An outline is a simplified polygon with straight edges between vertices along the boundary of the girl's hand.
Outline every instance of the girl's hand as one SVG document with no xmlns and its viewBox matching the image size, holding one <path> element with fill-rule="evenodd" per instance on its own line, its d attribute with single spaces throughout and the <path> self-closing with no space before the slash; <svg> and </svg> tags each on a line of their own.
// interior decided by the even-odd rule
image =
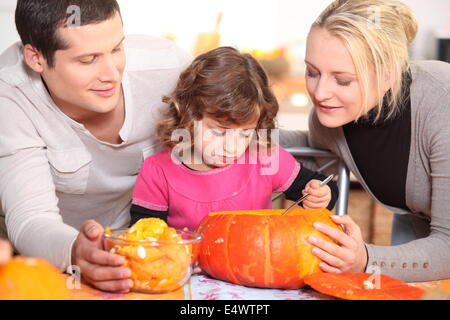
<svg viewBox="0 0 450 320">
<path fill-rule="evenodd" d="M 6 264 L 10 259 L 12 255 L 12 248 L 9 242 L 5 240 L 0 240 L 0 266 Z"/>
<path fill-rule="evenodd" d="M 331 188 L 327 185 L 320 187 L 321 180 L 312 180 L 308 182 L 305 188 L 302 192 L 304 194 L 309 192 L 309 196 L 302 202 L 302 206 L 306 209 L 319 208 L 326 208 L 331 200 Z"/>
<path fill-rule="evenodd" d="M 342 231 L 320 223 L 314 223 L 314 227 L 318 230 L 336 241 L 338 244 L 333 243 L 328 241 L 311 236 L 308 240 L 314 247 L 312 253 L 322 261 L 319 266 L 324 272 L 335 273 L 359 273 L 365 271 L 367 263 L 367 253 L 359 226 L 347 215 L 341 216 L 333 215 L 332 219 L 335 223 L 343 225 L 347 231 L 347 234 Z"/>
</svg>

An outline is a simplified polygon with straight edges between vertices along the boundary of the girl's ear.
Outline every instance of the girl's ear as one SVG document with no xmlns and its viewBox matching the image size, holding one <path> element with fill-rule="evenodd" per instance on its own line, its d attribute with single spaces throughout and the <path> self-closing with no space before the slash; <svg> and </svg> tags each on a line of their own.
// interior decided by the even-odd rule
<svg viewBox="0 0 450 320">
<path fill-rule="evenodd" d="M 28 44 L 24 46 L 23 53 L 25 62 L 29 68 L 30 67 L 33 70 L 38 73 L 42 73 L 44 71 L 45 59 L 40 51 L 39 51 L 35 48 L 29 44 Z"/>
</svg>

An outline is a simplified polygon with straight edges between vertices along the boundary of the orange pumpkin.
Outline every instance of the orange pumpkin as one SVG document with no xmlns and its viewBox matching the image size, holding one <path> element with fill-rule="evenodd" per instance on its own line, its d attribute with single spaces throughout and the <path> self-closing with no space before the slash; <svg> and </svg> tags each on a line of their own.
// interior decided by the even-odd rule
<svg viewBox="0 0 450 320">
<path fill-rule="evenodd" d="M 294 289 L 302 287 L 304 277 L 308 275 L 321 272 L 319 266 L 320 260 L 312 254 L 312 246 L 307 240 L 313 234 L 315 237 L 333 241 L 313 227 L 313 223 L 318 222 L 340 229 L 329 217 L 333 214 L 326 209 L 309 209 L 295 208 L 286 215 L 281 217 L 282 210 L 227 211 L 211 213 L 203 219 L 197 231 L 203 235 L 203 240 L 199 248 L 198 261 L 201 268 L 214 278 L 245 286 L 271 288 Z"/>
<path fill-rule="evenodd" d="M 107 240 L 107 248 L 113 252 L 123 256 L 126 258 L 125 266 L 130 268 L 132 272 L 133 288 L 134 291 L 154 293 L 161 293 L 173 291 L 181 287 L 191 275 L 191 265 L 193 260 L 192 247 L 198 240 L 188 238 L 191 234 L 179 231 L 169 227 L 163 220 L 156 218 L 146 218 L 138 221 L 128 230 L 117 230 L 114 232 L 108 228 L 105 232 L 105 236 Z"/>
<path fill-rule="evenodd" d="M 399 280 L 381 274 L 375 275 L 364 273 L 343 273 L 341 274 L 329 273 L 309 275 L 305 279 L 305 283 L 317 291 L 324 294 L 343 299 L 352 300 L 418 300 L 422 297 L 424 290 L 409 285 Z M 378 281 L 372 281 L 376 277 L 380 277 Z"/>
<path fill-rule="evenodd" d="M 450 300 L 450 280 L 442 280 L 436 288 L 428 288 L 422 298 L 424 300 Z"/>
<path fill-rule="evenodd" d="M 0 267 L 0 300 L 66 300 L 71 298 L 70 292 L 66 285 L 66 281 L 63 275 L 53 266 L 44 260 L 38 258 L 16 257 Z"/>
</svg>

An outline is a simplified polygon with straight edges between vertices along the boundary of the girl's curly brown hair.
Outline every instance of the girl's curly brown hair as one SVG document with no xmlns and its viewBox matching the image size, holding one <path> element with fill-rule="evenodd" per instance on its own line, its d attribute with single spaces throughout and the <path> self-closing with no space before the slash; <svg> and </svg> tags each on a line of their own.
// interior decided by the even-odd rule
<svg viewBox="0 0 450 320">
<path fill-rule="evenodd" d="M 164 97 L 163 101 L 169 104 L 169 108 L 164 113 L 157 127 L 157 135 L 162 145 L 171 149 L 180 142 L 172 140 L 172 133 L 178 129 L 187 129 L 193 138 L 194 121 L 199 121 L 207 116 L 228 125 L 244 125 L 257 120 L 256 131 L 263 129 L 275 129 L 275 118 L 279 109 L 277 100 L 270 87 L 268 78 L 262 67 L 251 55 L 241 53 L 232 47 L 220 47 L 197 57 L 187 69 L 181 73 L 175 89 L 170 97 Z M 270 134 L 268 142 L 270 146 Z"/>
</svg>

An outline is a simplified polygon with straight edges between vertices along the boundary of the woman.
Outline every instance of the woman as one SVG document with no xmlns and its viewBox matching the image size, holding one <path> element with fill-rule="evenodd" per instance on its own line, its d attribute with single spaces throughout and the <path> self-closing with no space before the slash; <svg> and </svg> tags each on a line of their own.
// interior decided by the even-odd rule
<svg viewBox="0 0 450 320">
<path fill-rule="evenodd" d="M 403 235 L 400 245 L 384 247 L 364 244 L 359 228 L 349 216 L 333 219 L 346 227 L 347 232 L 336 232 L 323 226 L 316 227 L 337 241 L 338 245 L 315 239 L 309 239 L 314 246 L 313 253 L 322 260 L 321 269 L 326 272 L 368 272 L 375 267 L 382 273 L 404 281 L 427 281 L 450 278 L 450 209 L 447 201 L 450 190 L 450 64 L 435 61 L 409 62 L 408 46 L 414 40 L 417 30 L 417 23 L 411 10 L 400 2 L 393 0 L 336 0 L 323 12 L 312 26 L 308 37 L 306 58 L 307 70 L 306 80 L 307 88 L 315 107 L 310 118 L 309 143 L 312 147 L 331 150 L 342 159 L 372 197 L 396 214 L 393 231 L 393 240 Z M 287 133 L 284 139 L 291 140 L 294 135 Z M 285 141 L 284 147 L 294 144 Z M 403 225 L 403 231 L 398 229 Z"/>
</svg>

